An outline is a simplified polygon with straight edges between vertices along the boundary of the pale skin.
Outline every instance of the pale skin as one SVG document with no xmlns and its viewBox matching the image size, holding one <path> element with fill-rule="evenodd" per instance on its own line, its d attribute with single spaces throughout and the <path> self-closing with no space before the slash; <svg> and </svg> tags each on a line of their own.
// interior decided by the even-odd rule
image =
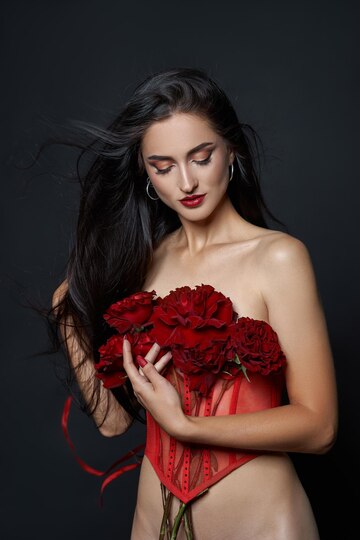
<svg viewBox="0 0 360 540">
<path fill-rule="evenodd" d="M 199 540 L 319 540 L 318 531 L 310 503 L 287 452 L 299 452 L 321 454 L 327 452 L 335 442 L 338 425 L 338 410 L 335 371 L 324 314 L 309 253 L 303 242 L 285 233 L 256 226 L 248 222 L 237 213 L 227 195 L 229 168 L 235 156 L 222 138 L 214 132 L 204 119 L 188 114 L 175 114 L 168 119 L 151 124 L 143 137 L 141 151 L 143 162 L 154 189 L 162 201 L 178 213 L 182 227 L 164 239 L 156 251 L 143 290 L 155 290 L 159 296 L 164 296 L 172 289 L 184 285 L 210 284 L 232 300 L 234 309 L 239 315 L 267 321 L 278 334 L 281 347 L 287 358 L 286 382 L 289 404 L 253 413 L 213 417 L 191 417 L 184 415 L 177 392 L 161 373 L 167 362 L 171 361 L 171 353 L 158 359 L 160 348 L 156 343 L 146 356 L 148 363 L 140 370 L 135 365 L 129 343 L 124 341 L 124 366 L 138 400 L 166 432 L 182 441 L 270 451 L 236 469 L 211 487 L 206 496 L 195 501 L 192 506 L 193 524 Z M 162 504 L 159 480 L 148 459 L 143 457 L 131 540 L 157 540 L 162 513 Z M 119 423 L 119 407 L 115 407 L 102 434 L 109 436 L 122 434 L 128 426 Z M 207 193 L 200 207 L 186 208 L 178 200 L 193 193 Z M 205 142 L 212 143 L 190 154 L 190 150 Z M 172 520 L 179 504 L 175 501 L 172 512 Z M 168 159 L 148 158 L 155 155 L 168 156 Z M 181 528 L 177 540 L 186 538 Z"/>
<path fill-rule="evenodd" d="M 129 343 L 124 345 L 124 366 L 139 401 L 153 416 L 165 431 L 182 441 L 273 451 L 257 458 L 240 467 L 211 487 L 209 495 L 193 503 L 193 522 L 200 539 L 214 540 L 219 538 L 248 540 L 314 540 L 319 538 L 311 506 L 287 452 L 326 453 L 332 446 L 336 438 L 338 421 L 337 394 L 334 366 L 324 314 L 309 253 L 303 242 L 285 233 L 251 225 L 236 212 L 226 194 L 230 166 L 234 159 L 234 154 L 204 120 L 192 115 L 176 114 L 169 119 L 152 124 L 144 136 L 141 149 L 145 167 L 158 196 L 178 213 L 182 226 L 166 238 L 156 252 L 143 290 L 155 290 L 160 297 L 176 287 L 184 285 L 211 284 L 230 298 L 239 316 L 248 316 L 269 322 L 278 335 L 281 346 L 287 358 L 286 384 L 290 404 L 248 414 L 212 417 L 191 417 L 184 415 L 177 391 L 160 373 L 171 358 L 171 353 L 157 361 L 160 346 L 156 343 L 146 356 L 148 363 L 138 370 L 134 363 Z M 145 455 L 143 460 L 131 540 L 156 539 L 162 512 L 161 497 L 158 478 Z M 178 200 L 192 193 L 206 193 L 205 202 L 197 208 L 186 208 Z M 188 151 L 203 142 L 215 143 L 189 156 Z M 209 158 L 210 148 L 214 148 L 210 163 L 205 166 L 195 162 Z M 166 160 L 148 160 L 153 154 L 169 156 Z M 168 168 L 165 175 L 155 173 Z"/>
</svg>

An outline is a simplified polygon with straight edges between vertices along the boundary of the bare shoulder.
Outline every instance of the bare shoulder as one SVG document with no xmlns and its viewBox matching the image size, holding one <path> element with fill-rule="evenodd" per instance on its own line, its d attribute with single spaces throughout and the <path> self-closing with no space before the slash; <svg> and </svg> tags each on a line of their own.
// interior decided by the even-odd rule
<svg viewBox="0 0 360 540">
<path fill-rule="evenodd" d="M 270 231 L 270 233 L 262 236 L 258 245 L 257 254 L 258 262 L 261 268 L 268 270 L 272 268 L 280 270 L 283 268 L 285 269 L 294 264 L 297 266 L 300 265 L 304 267 L 308 266 L 310 262 L 310 256 L 308 248 L 302 240 L 287 233 L 279 231 Z"/>
<path fill-rule="evenodd" d="M 268 229 L 262 229 L 258 235 L 254 238 L 255 241 L 251 259 L 252 274 L 256 282 L 256 287 L 269 311 L 269 302 L 277 301 L 280 305 L 284 305 L 285 297 L 289 294 L 291 289 L 297 289 L 299 294 L 301 289 L 305 288 L 315 296 L 317 295 L 315 275 L 309 251 L 304 242 L 298 238 L 285 232 Z"/>
<path fill-rule="evenodd" d="M 314 323 L 322 318 L 322 306 L 315 273 L 309 250 L 303 241 L 287 233 L 277 232 L 277 234 L 271 234 L 262 238 L 257 250 L 257 274 L 259 281 L 259 285 L 263 299 L 268 309 L 269 317 L 276 326 L 280 327 L 289 324 L 289 319 L 301 318 L 303 326 L 310 320 Z"/>
</svg>

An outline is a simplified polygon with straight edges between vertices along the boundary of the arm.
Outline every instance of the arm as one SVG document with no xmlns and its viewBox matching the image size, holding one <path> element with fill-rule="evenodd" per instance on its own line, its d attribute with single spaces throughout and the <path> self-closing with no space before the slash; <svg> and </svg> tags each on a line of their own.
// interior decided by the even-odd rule
<svg viewBox="0 0 360 540">
<path fill-rule="evenodd" d="M 110 437 L 124 433 L 132 424 L 132 418 L 116 399 L 110 390 L 106 389 L 101 384 L 100 391 L 99 402 L 93 414 L 93 419 L 97 427 L 102 421 L 106 411 L 107 403 L 109 400 L 109 409 L 105 420 L 99 430 L 102 435 Z M 67 324 L 61 324 L 61 336 L 65 339 L 67 354 L 74 369 L 84 357 L 84 351 L 74 333 L 72 325 L 72 320 L 68 318 Z M 87 358 L 84 364 L 78 369 L 74 371 L 81 392 L 86 402 L 90 402 L 94 386 L 95 372 L 94 364 L 92 358 Z M 52 298 L 52 306 L 55 307 L 64 295 L 67 289 L 66 279 L 55 291 Z"/>
<path fill-rule="evenodd" d="M 287 451 L 322 454 L 328 451 L 336 440 L 338 421 L 338 411 L 335 372 L 325 319 L 308 250 L 300 240 L 285 234 L 273 240 L 264 250 L 259 266 L 259 281 L 264 300 L 268 308 L 270 323 L 278 335 L 280 346 L 287 357 L 286 382 L 289 404 L 256 412 L 214 417 L 197 417 L 187 416 L 179 431 L 179 439 L 185 442 L 220 445 L 237 448 L 274 451 Z"/>
</svg>

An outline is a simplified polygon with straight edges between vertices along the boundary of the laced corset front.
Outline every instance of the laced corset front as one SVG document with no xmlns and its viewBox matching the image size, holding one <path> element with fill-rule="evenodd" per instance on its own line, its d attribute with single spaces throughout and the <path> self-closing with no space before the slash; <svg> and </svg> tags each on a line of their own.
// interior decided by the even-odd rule
<svg viewBox="0 0 360 540">
<path fill-rule="evenodd" d="M 160 480 L 167 488 L 171 492 L 183 502 L 187 503 L 207 488 L 235 469 L 265 452 L 261 451 L 211 445 L 203 446 L 196 443 L 183 444 L 163 430 L 148 411 L 146 411 L 147 425 L 146 444 L 144 453 L 150 461 Z M 251 373 L 250 383 L 242 373 L 231 379 L 226 380 L 218 378 L 207 396 L 203 397 L 189 388 L 189 379 L 187 374 L 180 371 L 171 363 L 163 374 L 166 378 L 177 390 L 181 398 L 183 410 L 186 415 L 197 416 L 216 416 L 246 413 L 274 407 L 280 405 L 284 379 L 283 371 L 270 374 L 265 377 L 257 373 Z"/>
</svg>

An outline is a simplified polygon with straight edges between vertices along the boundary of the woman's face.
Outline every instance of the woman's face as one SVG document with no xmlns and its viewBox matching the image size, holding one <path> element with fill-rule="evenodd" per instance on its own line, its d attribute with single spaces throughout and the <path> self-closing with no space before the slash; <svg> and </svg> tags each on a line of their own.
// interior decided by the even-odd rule
<svg viewBox="0 0 360 540">
<path fill-rule="evenodd" d="M 188 219 L 202 219 L 209 215 L 218 205 L 226 193 L 229 180 L 230 167 L 234 159 L 234 153 L 228 149 L 223 138 L 216 134 L 206 121 L 198 116 L 184 113 L 176 113 L 169 118 L 161 121 L 154 122 L 146 131 L 141 144 L 141 151 L 144 164 L 148 175 L 153 186 L 149 188 L 151 196 L 155 197 L 154 188 L 161 200 L 180 215 Z M 199 205 L 191 207 L 184 206 L 179 200 L 193 194 L 207 194 Z"/>
</svg>

